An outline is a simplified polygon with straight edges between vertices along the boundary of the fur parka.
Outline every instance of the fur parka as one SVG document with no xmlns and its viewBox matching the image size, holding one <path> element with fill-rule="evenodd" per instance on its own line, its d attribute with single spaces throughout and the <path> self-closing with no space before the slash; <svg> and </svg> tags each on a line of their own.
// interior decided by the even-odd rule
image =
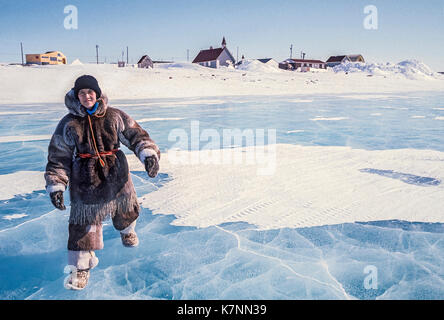
<svg viewBox="0 0 444 320">
<path fill-rule="evenodd" d="M 140 210 L 134 186 L 132 182 L 126 157 L 121 150 L 116 151 L 122 143 L 133 151 L 143 164 L 147 156 L 154 156 L 160 159 L 160 150 L 145 130 L 127 114 L 120 110 L 109 106 L 106 95 L 100 96 L 98 110 L 91 116 L 87 114 L 86 110 L 71 90 L 65 95 L 65 104 L 70 112 L 61 119 L 53 135 L 48 148 L 48 161 L 45 174 L 47 192 L 64 191 L 69 186 L 71 206 L 69 223 L 81 225 L 101 223 L 107 216 L 114 217 L 116 213 L 123 214 Z M 99 152 L 107 152 L 113 150 L 112 154 L 100 156 L 105 163 L 102 167 L 97 156 L 86 158 L 80 156 L 80 154 L 96 155 L 94 142 Z M 89 123 L 88 117 L 90 117 L 92 130 Z"/>
</svg>

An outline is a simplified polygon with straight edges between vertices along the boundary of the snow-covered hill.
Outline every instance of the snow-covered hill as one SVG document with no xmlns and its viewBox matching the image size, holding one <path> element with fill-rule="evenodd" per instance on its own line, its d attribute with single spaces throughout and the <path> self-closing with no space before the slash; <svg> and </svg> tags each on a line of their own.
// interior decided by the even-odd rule
<svg viewBox="0 0 444 320">
<path fill-rule="evenodd" d="M 133 66 L 122 68 L 109 64 L 87 64 L 77 60 L 70 65 L 52 66 L 38 66 L 0 65 L 0 94 L 3 103 L 22 103 L 63 102 L 65 93 L 70 89 L 78 75 L 91 74 L 98 79 L 102 89 L 112 99 L 133 99 L 166 98 L 263 95 L 327 94 L 407 92 L 414 91 L 442 91 L 444 87 L 444 76 L 433 72 L 425 65 L 412 59 L 396 64 L 347 64 L 322 72 L 308 72 L 304 73 L 280 70 L 274 66 L 256 61 L 247 61 L 237 69 L 224 67 L 217 69 L 213 69 L 189 63 L 155 64 L 154 69 L 140 69 Z"/>
<path fill-rule="evenodd" d="M 400 62 L 396 64 L 390 63 L 368 63 L 350 62 L 339 65 L 333 68 L 334 72 L 347 72 L 351 73 L 356 72 L 362 72 L 371 75 L 393 76 L 393 75 L 405 77 L 409 79 L 421 80 L 433 78 L 442 79 L 441 75 L 433 71 L 426 64 L 414 59 L 413 59 Z"/>
</svg>

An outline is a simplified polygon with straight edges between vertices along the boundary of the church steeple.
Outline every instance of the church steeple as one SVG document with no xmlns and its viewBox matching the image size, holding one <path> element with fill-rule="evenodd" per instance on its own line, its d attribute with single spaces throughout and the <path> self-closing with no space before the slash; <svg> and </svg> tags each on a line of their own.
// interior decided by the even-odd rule
<svg viewBox="0 0 444 320">
<path fill-rule="evenodd" d="M 222 42 L 222 47 L 225 48 L 226 46 L 226 41 L 224 36 Z"/>
</svg>

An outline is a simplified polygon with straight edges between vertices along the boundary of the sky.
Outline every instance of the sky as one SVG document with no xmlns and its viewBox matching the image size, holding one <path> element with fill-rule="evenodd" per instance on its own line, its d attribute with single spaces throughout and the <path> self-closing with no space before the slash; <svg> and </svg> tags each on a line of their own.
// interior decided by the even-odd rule
<svg viewBox="0 0 444 320">
<path fill-rule="evenodd" d="M 299 58 L 301 52 L 306 53 L 305 58 L 327 60 L 330 55 L 353 54 L 362 54 L 367 62 L 390 62 L 395 63 L 408 59 L 416 59 L 428 64 L 434 71 L 444 71 L 444 0 L 364 0 L 219 0 L 172 0 L 168 1 L 136 0 L 119 1 L 113 0 L 0 0 L 0 62 L 21 62 L 20 43 L 23 43 L 24 53 L 41 53 L 52 50 L 59 50 L 66 55 L 69 63 L 76 59 L 85 62 L 96 62 L 96 45 L 99 45 L 99 61 L 110 63 L 122 59 L 122 51 L 126 61 L 126 47 L 130 64 L 135 62 L 146 53 L 154 60 L 192 61 L 200 50 L 221 46 L 222 36 L 226 38 L 228 48 L 235 58 L 273 58 L 279 62 L 290 57 L 290 46 L 293 45 L 292 58 Z M 67 29 L 65 21 L 72 22 L 73 12 L 63 11 L 68 4 L 77 8 L 77 29 Z M 377 25 L 375 18 L 375 9 L 365 12 L 365 8 L 370 5 L 377 9 Z"/>
</svg>

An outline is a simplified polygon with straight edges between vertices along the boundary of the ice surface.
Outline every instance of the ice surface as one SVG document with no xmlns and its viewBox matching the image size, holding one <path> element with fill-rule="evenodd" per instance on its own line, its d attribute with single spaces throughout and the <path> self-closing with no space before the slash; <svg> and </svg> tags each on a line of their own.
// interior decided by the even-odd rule
<svg viewBox="0 0 444 320">
<path fill-rule="evenodd" d="M 358 170 L 361 172 L 366 172 L 376 174 L 387 177 L 399 180 L 409 184 L 420 186 L 435 186 L 440 184 L 441 180 L 435 178 L 418 176 L 411 174 L 402 173 L 391 170 L 382 170 L 376 169 L 367 168 Z"/>
<path fill-rule="evenodd" d="M 88 289 L 81 292 L 68 291 L 63 288 L 66 233 L 66 217 L 55 211 L 20 228 L 11 229 L 0 233 L 1 253 L 0 257 L 2 277 L 1 297 L 9 299 L 254 299 L 441 299 L 444 293 L 442 279 L 444 275 L 442 270 L 444 245 L 442 224 L 415 224 L 410 231 L 402 228 L 412 224 L 400 221 L 390 221 L 373 224 L 351 224 L 295 229 L 285 228 L 277 230 L 260 231 L 247 224 L 235 223 L 200 229 L 170 225 L 172 218 L 167 216 L 153 216 L 148 209 L 144 209 L 138 223 L 137 229 L 141 243 L 139 247 L 131 250 L 122 247 L 118 233 L 109 224 L 104 227 L 105 248 L 97 253 L 100 260 L 99 266 L 92 271 Z M 377 288 L 367 289 L 365 283 L 367 266 L 377 267 Z"/>
<path fill-rule="evenodd" d="M 0 196 L 0 299 L 414 299 L 444 299 L 444 230 L 442 206 L 444 134 L 441 122 L 434 119 L 443 116 L 442 103 L 444 95 L 435 93 L 407 95 L 351 95 L 344 97 L 321 95 L 266 97 L 228 97 L 209 99 L 187 99 L 189 103 L 175 99 L 110 101 L 136 119 L 181 118 L 173 121 L 148 121 L 141 124 L 161 147 L 163 154 L 160 173 L 155 179 L 148 178 L 141 164 L 129 155 L 132 177 L 143 209 L 136 228 L 141 245 L 134 249 L 123 248 L 119 234 L 108 219 L 104 226 L 104 249 L 96 252 L 101 262 L 92 272 L 88 288 L 80 292 L 67 291 L 63 286 L 68 225 L 69 197 L 66 192 L 67 211 L 54 210 L 44 189 L 43 173 L 46 163 L 48 140 L 23 141 L 7 138 L 1 143 L 0 166 L 1 191 Z M 277 129 L 278 160 L 286 164 L 287 180 L 277 173 L 275 187 L 287 186 L 289 195 L 299 196 L 276 207 L 283 212 L 297 207 L 307 213 L 313 204 L 324 205 L 332 217 L 349 207 L 350 217 L 359 217 L 360 222 L 340 222 L 328 226 L 321 215 L 318 225 L 299 227 L 291 226 L 292 217 L 282 214 L 280 224 L 262 228 L 251 219 L 209 221 L 206 226 L 178 225 L 179 217 L 190 218 L 190 214 L 180 210 L 184 201 L 207 195 L 207 201 L 192 201 L 207 211 L 216 203 L 231 205 L 238 195 L 244 195 L 245 213 L 252 205 L 260 216 L 269 207 L 250 202 L 252 190 L 237 184 L 234 176 L 232 188 L 222 174 L 220 193 L 213 193 L 211 175 L 205 166 L 180 169 L 168 162 L 167 152 L 176 142 L 168 140 L 168 135 L 175 127 L 191 134 L 190 123 L 199 119 L 200 130 L 230 128 Z M 0 137 L 12 137 L 50 135 L 66 111 L 62 104 L 14 105 L 19 114 L 0 114 Z M 172 211 L 155 210 L 161 203 L 153 198 L 179 185 L 176 194 L 166 194 L 176 207 Z M 259 196 L 267 189 L 284 199 L 271 185 L 259 185 L 256 174 L 249 176 Z M 423 214 L 434 219 L 427 222 L 406 218 Z M 330 118 L 345 117 L 340 121 L 310 121 L 317 117 Z M 256 167 L 247 167 L 238 172 L 239 177 Z M 11 105 L 2 105 L 0 111 L 11 112 Z M 377 209 L 387 210 L 374 219 L 369 213 L 379 213 Z M 370 201 L 374 194 L 385 201 Z M 192 189 L 201 187 L 208 182 L 208 190 Z M 368 287 L 370 276 L 376 286 Z M 189 176 L 192 172 L 197 174 L 193 181 Z M 244 140 L 239 148 L 248 148 Z M 422 114 L 425 118 L 411 118 Z M 213 170 L 213 177 L 221 173 Z M 223 198 L 230 193 L 234 198 Z"/>
</svg>

